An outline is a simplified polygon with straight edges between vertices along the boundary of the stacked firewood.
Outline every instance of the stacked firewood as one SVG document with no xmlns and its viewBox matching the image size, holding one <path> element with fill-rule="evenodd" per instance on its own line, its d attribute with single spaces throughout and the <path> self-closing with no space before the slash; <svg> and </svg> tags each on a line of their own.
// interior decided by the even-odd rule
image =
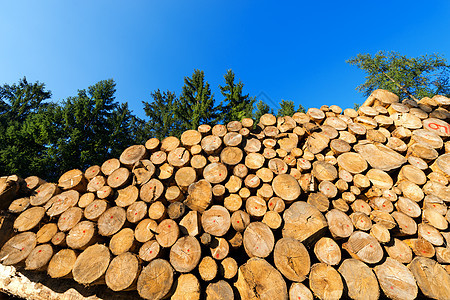
<svg viewBox="0 0 450 300">
<path fill-rule="evenodd" d="M 143 145 L 135 145 L 126 149 L 119 158 L 113 158 L 84 170 L 71 170 L 61 176 L 56 185 L 33 176 L 22 180 L 16 176 L 0 178 L 1 201 L 9 204 L 8 211 L 16 214 L 14 222 L 15 235 L 1 248 L 0 259 L 2 264 L 23 266 L 27 270 L 46 271 L 51 278 L 72 277 L 76 282 L 86 285 L 104 283 L 114 291 L 136 289 L 143 299 L 200 299 L 232 299 L 240 295 L 241 299 L 313 299 L 313 295 L 321 299 L 377 299 L 384 296 L 393 299 L 412 299 L 423 297 L 450 300 L 450 211 L 447 206 L 450 201 L 450 99 L 440 96 L 415 101 L 407 99 L 400 102 L 396 95 L 384 90 L 376 90 L 358 110 L 342 109 L 335 105 L 311 108 L 306 112 L 278 118 L 270 114 L 263 115 L 257 125 L 250 118 L 214 126 L 202 125 L 196 130 L 185 131 L 180 138 L 150 139 Z"/>
</svg>

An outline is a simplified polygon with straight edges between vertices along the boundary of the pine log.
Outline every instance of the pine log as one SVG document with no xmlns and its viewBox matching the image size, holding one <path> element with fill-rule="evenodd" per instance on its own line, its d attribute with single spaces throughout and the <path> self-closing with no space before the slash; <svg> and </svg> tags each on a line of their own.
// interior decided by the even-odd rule
<svg viewBox="0 0 450 300">
<path fill-rule="evenodd" d="M 86 207 L 84 210 L 84 217 L 89 220 L 93 221 L 97 221 L 100 216 L 109 208 L 109 206 L 108 202 L 103 200 L 98 199 L 93 201 L 88 205 Z"/>
<path fill-rule="evenodd" d="M 160 256 L 161 252 L 160 253 L 161 248 L 157 241 L 155 240 L 149 240 L 143 244 L 139 250 L 139 257 L 144 261 L 151 261 L 156 258 Z"/>
<path fill-rule="evenodd" d="M 156 238 L 157 242 L 161 245 L 161 247 L 167 248 L 172 246 L 178 239 L 179 235 L 179 229 L 178 224 L 174 221 L 170 219 L 166 219 L 159 223 L 156 229 Z"/>
<path fill-rule="evenodd" d="M 352 220 L 343 212 L 337 209 L 333 209 L 326 213 L 325 217 L 326 217 L 329 229 L 333 237 L 337 239 L 349 237 L 353 232 L 353 227 Z"/>
<path fill-rule="evenodd" d="M 223 236 L 228 230 L 231 224 L 230 219 L 230 215 L 227 209 L 222 206 L 214 205 L 209 209 L 203 212 L 201 219 L 202 227 L 204 231 L 212 235 L 217 236 Z"/>
<path fill-rule="evenodd" d="M 364 232 L 360 231 L 354 231 L 350 237 L 347 242 L 342 245 L 342 248 L 346 250 L 351 256 L 364 262 L 370 264 L 374 264 L 379 262 L 383 257 L 383 250 L 380 245 L 378 241 L 372 236 Z"/>
<path fill-rule="evenodd" d="M 70 249 L 62 249 L 53 256 L 50 261 L 48 265 L 47 271 L 48 275 L 52 278 L 60 278 L 68 276 L 71 276 L 72 269 L 75 264 L 77 257 L 77 255 L 74 250 Z"/>
<path fill-rule="evenodd" d="M 134 249 L 135 244 L 134 231 L 130 228 L 124 228 L 118 232 L 111 237 L 109 244 L 109 248 L 112 254 L 118 256 L 116 255 L 120 255 L 129 251 L 133 251 Z"/>
<path fill-rule="evenodd" d="M 23 198 L 19 198 L 12 201 L 8 208 L 8 211 L 12 213 L 21 213 L 27 209 L 30 205 L 30 198 L 28 197 L 21 197 Z"/>
<path fill-rule="evenodd" d="M 210 281 L 214 279 L 217 275 L 218 271 L 218 267 L 216 262 L 212 257 L 208 256 L 204 256 L 201 260 L 198 266 L 198 271 L 200 276 L 203 281 Z"/>
<path fill-rule="evenodd" d="M 58 183 L 58 187 L 64 190 L 72 189 L 77 191 L 80 192 L 85 192 L 86 190 L 87 181 L 82 171 L 77 169 L 74 169 L 69 171 L 65 173 L 59 178 Z"/>
<path fill-rule="evenodd" d="M 345 281 L 348 292 L 348 296 L 352 299 L 372 299 L 376 300 L 379 299 L 380 293 L 377 279 L 375 275 L 369 267 L 364 263 L 358 260 L 354 259 L 347 259 L 343 261 L 338 270 L 340 274 L 341 274 Z"/>
<path fill-rule="evenodd" d="M 341 251 L 337 243 L 332 239 L 327 237 L 323 237 L 314 245 L 314 252 L 317 258 L 320 262 L 325 263 L 329 265 L 338 265 L 341 260 Z"/>
<path fill-rule="evenodd" d="M 200 299 L 200 285 L 199 281 L 195 275 L 189 273 L 187 274 L 182 274 L 176 279 L 175 285 L 176 285 L 174 294 L 171 297 L 172 300 L 183 300 L 187 299 L 198 300 Z"/>
<path fill-rule="evenodd" d="M 93 193 L 86 193 L 82 195 L 81 195 L 78 202 L 78 206 L 81 208 L 86 208 L 89 204 L 93 202 L 95 198 L 95 194 Z"/>
<path fill-rule="evenodd" d="M 89 221 L 81 221 L 72 228 L 67 235 L 66 240 L 67 246 L 73 249 L 84 249 L 93 244 L 97 239 L 95 235 L 96 234 L 95 227 L 94 223 Z"/>
<path fill-rule="evenodd" d="M 156 201 L 151 204 L 148 209 L 148 214 L 150 218 L 159 222 L 166 218 L 167 214 L 166 206 L 160 201 Z"/>
<path fill-rule="evenodd" d="M 274 251 L 274 263 L 276 268 L 288 279 L 292 281 L 301 282 L 305 279 L 308 274 L 310 270 L 310 258 L 308 252 L 306 248 L 302 243 L 295 239 L 291 238 L 283 238 L 278 240 L 275 246 Z"/>
<path fill-rule="evenodd" d="M 189 194 L 184 202 L 184 204 L 192 210 L 199 211 L 197 212 L 203 213 L 207 209 L 211 202 L 212 198 L 212 188 L 211 184 L 207 181 L 202 179 L 190 185 L 188 191 Z"/>
<path fill-rule="evenodd" d="M 354 146 L 354 149 L 369 163 L 371 167 L 375 169 L 379 169 L 384 171 L 388 171 L 399 168 L 406 162 L 406 158 L 397 152 L 383 145 L 379 144 L 359 144 Z"/>
<path fill-rule="evenodd" d="M 126 211 L 120 207 L 116 206 L 110 208 L 103 213 L 99 218 L 97 224 L 98 222 L 98 233 L 103 236 L 111 236 L 116 233 L 122 228 L 125 223 L 126 219 Z"/>
<path fill-rule="evenodd" d="M 153 178 L 148 182 L 141 187 L 139 195 L 140 199 L 144 201 L 144 202 L 151 203 L 159 199 L 163 193 L 164 189 L 164 187 L 162 183 L 157 179 Z"/>
<path fill-rule="evenodd" d="M 36 246 L 36 234 L 31 232 L 23 232 L 14 236 L 5 243 L 2 247 L 0 251 L 0 262 L 5 265 L 13 265 L 18 264 L 24 261 Z"/>
<path fill-rule="evenodd" d="M 31 207 L 23 212 L 15 219 L 13 227 L 15 230 L 21 232 L 28 231 L 34 228 L 40 223 L 43 218 L 45 214 L 45 208 L 41 207 Z"/>
<path fill-rule="evenodd" d="M 308 238 L 317 236 L 320 237 L 327 225 L 326 219 L 317 208 L 307 203 L 303 202 L 294 202 L 283 214 L 284 225 L 283 230 L 283 237 L 292 237 L 297 239 L 302 242 Z"/>
<path fill-rule="evenodd" d="M 138 258 L 133 254 L 129 252 L 125 252 L 114 258 L 113 258 L 106 271 L 105 278 L 106 285 L 113 291 L 118 291 L 129 290 L 136 287 L 135 286 L 140 270 L 140 266 Z"/>
<path fill-rule="evenodd" d="M 36 236 L 36 240 L 37 244 L 41 244 L 50 242 L 55 234 L 58 232 L 58 227 L 56 224 L 52 223 L 48 223 L 44 225 L 37 231 Z"/>
<path fill-rule="evenodd" d="M 26 260 L 25 261 L 25 270 L 43 271 L 47 269 L 47 266 L 54 253 L 53 254 L 53 249 L 51 245 L 49 244 L 43 244 L 35 247 L 28 256 Z"/>
<path fill-rule="evenodd" d="M 126 207 L 131 205 L 137 200 L 139 195 L 139 191 L 137 187 L 133 185 L 131 185 L 121 189 L 119 189 L 117 198 L 115 200 L 116 205 L 122 207 Z"/>
<path fill-rule="evenodd" d="M 201 251 L 200 244 L 196 238 L 191 236 L 186 236 L 177 240 L 177 242 L 171 247 L 170 252 L 170 262 L 174 269 L 179 272 L 184 273 L 191 272 L 198 264 L 200 260 L 201 256 Z"/>
<path fill-rule="evenodd" d="M 174 272 L 170 264 L 166 260 L 160 259 L 156 259 L 151 261 L 148 265 L 143 268 L 139 276 L 137 283 L 137 290 L 140 296 L 145 299 L 153 299 L 157 300 L 162 299 L 167 295 L 172 287 L 174 278 Z"/>
<path fill-rule="evenodd" d="M 53 196 L 59 193 L 59 189 L 56 184 L 50 183 L 45 183 L 35 189 L 35 193 L 33 193 L 30 197 L 30 204 L 34 206 L 38 206 L 46 204 Z"/>
<path fill-rule="evenodd" d="M 235 277 L 237 273 L 238 269 L 238 265 L 235 259 L 231 257 L 226 257 L 226 258 L 222 260 L 219 267 L 219 271 L 221 276 L 226 279 L 231 279 Z"/>
<path fill-rule="evenodd" d="M 190 211 L 179 222 L 180 230 L 183 234 L 186 234 L 192 236 L 196 236 L 200 233 L 201 229 L 200 224 L 200 217 L 198 212 L 196 211 Z"/>
<path fill-rule="evenodd" d="M 244 249 L 249 257 L 260 257 L 264 258 L 268 256 L 272 251 L 274 247 L 274 236 L 272 232 L 269 227 L 265 224 L 260 222 L 251 222 L 245 230 L 243 238 Z"/>
<path fill-rule="evenodd" d="M 46 210 L 46 214 L 51 217 L 59 216 L 64 212 L 71 207 L 75 206 L 78 202 L 80 194 L 75 190 L 67 190 L 53 197 L 46 203 L 44 207 Z"/>
<path fill-rule="evenodd" d="M 154 234 L 156 231 L 157 225 L 156 221 L 155 221 L 151 219 L 142 219 L 136 227 L 134 233 L 135 238 L 138 242 L 143 243 L 147 242 L 148 241 L 153 238 Z"/>
<path fill-rule="evenodd" d="M 107 269 L 111 258 L 110 253 L 107 247 L 103 245 L 99 244 L 95 244 L 85 249 L 77 258 L 72 270 L 74 280 L 81 284 L 91 284 L 98 280 L 103 276 Z"/>
<path fill-rule="evenodd" d="M 239 267 L 238 274 L 238 279 L 234 285 L 238 289 L 241 299 L 244 300 L 261 298 L 268 299 L 288 299 L 287 286 L 281 274 L 265 260 L 257 257 L 250 259 L 244 264 Z"/>
<path fill-rule="evenodd" d="M 141 201 L 136 201 L 129 206 L 127 207 L 126 214 L 126 218 L 129 222 L 134 223 L 136 223 L 143 219 L 147 213 L 147 205 L 145 202 Z"/>
<path fill-rule="evenodd" d="M 209 243 L 211 254 L 212 257 L 217 260 L 221 260 L 228 256 L 229 252 L 229 244 L 225 238 L 221 238 L 213 237 L 210 243 Z"/>
<path fill-rule="evenodd" d="M 310 288 L 316 297 L 320 299 L 338 299 L 342 296 L 343 290 L 343 283 L 341 277 L 337 271 L 332 267 L 324 263 L 318 263 L 311 266 L 311 271 L 309 277 L 309 284 Z"/>
<path fill-rule="evenodd" d="M 68 231 L 74 227 L 81 220 L 83 216 L 83 211 L 81 208 L 77 207 L 71 207 L 63 213 L 61 215 L 58 220 L 57 224 L 60 231 Z"/>
<path fill-rule="evenodd" d="M 220 280 L 220 281 L 213 283 L 211 283 L 207 286 L 206 291 L 206 299 L 211 300 L 219 300 L 224 299 L 222 300 L 230 299 L 234 298 L 234 295 L 232 287 L 225 281 L 224 280 Z"/>
</svg>

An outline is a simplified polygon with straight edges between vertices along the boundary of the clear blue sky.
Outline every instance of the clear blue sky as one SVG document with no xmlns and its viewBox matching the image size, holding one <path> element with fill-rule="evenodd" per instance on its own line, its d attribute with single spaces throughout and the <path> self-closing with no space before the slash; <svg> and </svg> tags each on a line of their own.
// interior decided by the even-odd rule
<svg viewBox="0 0 450 300">
<path fill-rule="evenodd" d="M 117 84 L 117 101 L 128 101 L 133 112 L 144 118 L 142 100 L 150 100 L 149 94 L 156 89 L 171 90 L 180 93 L 184 76 L 190 76 L 195 68 L 203 69 L 217 100 L 223 99 L 217 86 L 223 83 L 223 75 L 230 67 L 245 84 L 245 91 L 251 95 L 267 95 L 273 107 L 282 99 L 291 100 L 306 107 L 319 107 L 324 104 L 337 104 L 343 107 L 352 107 L 354 102 L 362 102 L 364 98 L 354 89 L 364 81 L 364 72 L 344 62 L 359 53 L 375 53 L 380 50 L 396 51 L 408 56 L 439 53 L 450 59 L 450 1 L 204 1 L 59 1 L 14 1 L 2 1 L 0 13 L 0 83 L 14 83 L 24 76 L 30 81 L 43 81 L 52 92 L 54 101 L 60 101 L 103 79 L 113 78 Z"/>
</svg>

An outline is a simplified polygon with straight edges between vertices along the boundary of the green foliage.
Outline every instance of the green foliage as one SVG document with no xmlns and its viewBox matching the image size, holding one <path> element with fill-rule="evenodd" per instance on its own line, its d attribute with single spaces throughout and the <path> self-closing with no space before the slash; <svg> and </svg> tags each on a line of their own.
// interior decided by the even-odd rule
<svg viewBox="0 0 450 300">
<path fill-rule="evenodd" d="M 255 122 L 255 124 L 258 124 L 260 119 L 262 115 L 269 113 L 272 114 L 274 113 L 270 106 L 261 100 L 256 104 L 256 110 L 253 115 L 253 118 Z"/>
<path fill-rule="evenodd" d="M 372 91 L 379 88 L 388 90 L 398 95 L 402 99 L 408 97 L 408 98 L 419 99 L 426 96 L 431 97 L 436 94 L 450 95 L 449 72 L 450 68 L 443 57 L 437 54 L 420 56 L 411 58 L 401 55 L 396 52 L 390 52 L 386 53 L 381 51 L 373 56 L 369 54 L 360 54 L 346 62 L 356 66 L 367 73 L 365 82 L 356 88 L 366 96 L 369 96 Z"/>
<path fill-rule="evenodd" d="M 214 106 L 214 98 L 211 92 L 209 83 L 205 80 L 203 71 L 196 69 L 191 78 L 185 77 L 181 96 L 176 103 L 175 116 L 180 122 L 180 130 L 197 129 L 200 124 L 209 124 L 218 122 L 220 118 L 218 107 Z"/>
<path fill-rule="evenodd" d="M 235 84 L 235 76 L 234 72 L 230 68 L 224 76 L 225 82 L 225 86 L 219 86 L 222 94 L 225 98 L 225 104 L 221 103 L 221 113 L 224 123 L 237 120 L 238 122 L 244 118 L 252 116 L 253 106 L 255 101 L 255 97 L 250 97 L 249 94 L 243 95 L 243 88 L 244 84 L 239 80 L 239 82 Z"/>
<path fill-rule="evenodd" d="M 58 106 L 50 102 L 43 102 L 50 98 L 51 92 L 46 90 L 44 84 L 38 82 L 34 83 L 28 83 L 25 77 L 16 84 L 10 85 L 6 84 L 0 87 L 0 172 L 1 175 L 17 174 L 24 177 L 32 175 L 40 176 L 46 178 L 50 178 L 56 173 L 55 164 L 57 160 L 52 151 L 55 142 L 59 133 L 58 116 Z"/>
<path fill-rule="evenodd" d="M 145 114 L 150 119 L 146 124 L 146 131 L 149 136 L 161 139 L 168 136 L 175 136 L 179 137 L 181 134 L 181 122 L 176 118 L 175 113 L 177 99 L 175 93 L 168 91 L 162 93 L 159 89 L 151 94 L 153 101 L 151 102 L 147 102 L 143 101 Z"/>
<path fill-rule="evenodd" d="M 353 110 L 354 109 L 356 112 L 361 106 L 361 104 L 355 103 L 354 104 Z"/>
<path fill-rule="evenodd" d="M 298 106 L 297 112 L 306 113 L 306 109 L 304 108 L 302 104 L 299 104 L 299 108 Z"/>
<path fill-rule="evenodd" d="M 295 109 L 295 105 L 293 101 L 285 100 L 281 100 L 280 104 L 280 107 L 277 112 L 277 117 L 290 116 L 291 116 L 296 112 Z"/>
<path fill-rule="evenodd" d="M 110 157 L 119 157 L 122 151 L 127 147 L 135 143 L 139 133 L 135 131 L 139 126 L 140 120 L 133 116 L 129 110 L 127 103 L 119 105 L 115 100 L 115 83 L 112 79 L 100 81 L 86 90 L 79 90 L 77 96 L 69 97 L 64 103 L 62 110 L 62 120 L 64 135 L 59 138 L 57 145 L 61 171 L 75 168 L 84 169 L 93 164 L 100 164 Z"/>
</svg>

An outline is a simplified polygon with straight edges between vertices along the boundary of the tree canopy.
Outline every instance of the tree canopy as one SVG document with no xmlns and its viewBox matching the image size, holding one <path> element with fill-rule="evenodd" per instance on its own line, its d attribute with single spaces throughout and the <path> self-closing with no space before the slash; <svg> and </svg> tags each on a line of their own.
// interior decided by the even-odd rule
<svg viewBox="0 0 450 300">
<path fill-rule="evenodd" d="M 369 96 L 372 91 L 376 89 L 386 89 L 398 95 L 401 99 L 405 98 L 420 99 L 424 97 L 431 97 L 436 94 L 446 95 L 450 95 L 450 88 L 449 75 L 450 67 L 447 63 L 445 58 L 439 54 L 425 55 L 414 57 L 408 57 L 395 52 L 385 52 L 381 51 L 374 55 L 368 54 L 359 54 L 346 62 L 352 65 L 355 65 L 366 73 L 366 81 L 356 88 L 365 95 L 363 96 Z"/>
</svg>

